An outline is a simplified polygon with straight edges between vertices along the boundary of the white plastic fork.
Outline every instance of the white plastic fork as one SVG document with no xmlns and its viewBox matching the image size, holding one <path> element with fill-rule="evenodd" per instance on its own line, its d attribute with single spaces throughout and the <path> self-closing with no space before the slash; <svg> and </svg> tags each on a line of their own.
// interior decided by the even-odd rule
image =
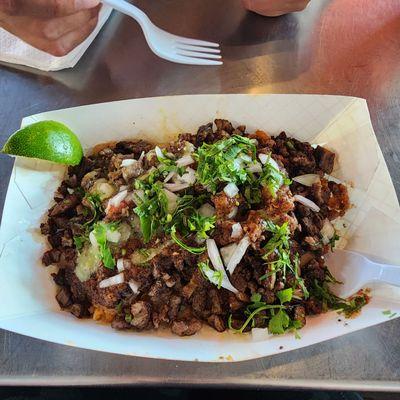
<svg viewBox="0 0 400 400">
<path fill-rule="evenodd" d="M 102 2 L 123 13 L 133 18 L 138 22 L 142 29 L 149 47 L 154 53 L 160 57 L 176 63 L 196 65 L 222 65 L 219 44 L 211 42 L 187 38 L 171 34 L 155 26 L 144 12 L 135 6 L 123 0 L 102 0 Z"/>
<path fill-rule="evenodd" d="M 360 289 L 368 284 L 381 282 L 396 286 L 400 286 L 400 266 L 390 265 L 373 262 L 361 254 L 352 251 L 340 250 L 338 249 L 326 256 L 327 265 L 331 273 L 339 281 L 343 284 L 331 284 L 329 285 L 332 292 L 339 297 L 346 298 L 354 294 Z"/>
</svg>

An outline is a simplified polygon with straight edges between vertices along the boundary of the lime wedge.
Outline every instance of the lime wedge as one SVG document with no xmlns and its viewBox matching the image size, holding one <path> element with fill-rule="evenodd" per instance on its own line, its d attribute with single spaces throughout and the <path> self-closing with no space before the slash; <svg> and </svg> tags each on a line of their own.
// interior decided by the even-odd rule
<svg viewBox="0 0 400 400">
<path fill-rule="evenodd" d="M 83 156 L 83 150 L 78 138 L 68 127 L 61 123 L 48 120 L 50 121 L 41 121 L 27 126 L 15 132 L 6 142 L 1 152 L 12 155 L 21 156 L 46 160 L 61 164 L 71 165 L 75 165 L 79 164 Z"/>
</svg>

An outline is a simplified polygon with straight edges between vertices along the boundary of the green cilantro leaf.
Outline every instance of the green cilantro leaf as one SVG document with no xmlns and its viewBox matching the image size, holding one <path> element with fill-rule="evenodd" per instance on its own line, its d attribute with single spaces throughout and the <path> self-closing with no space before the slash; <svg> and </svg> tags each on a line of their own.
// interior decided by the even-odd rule
<svg viewBox="0 0 400 400">
<path fill-rule="evenodd" d="M 168 201 L 160 181 L 152 184 L 142 182 L 142 191 L 144 188 L 144 194 L 142 198 L 138 200 L 138 204 L 134 211 L 139 217 L 144 243 L 148 243 L 155 234 L 159 227 L 167 222 L 168 214 Z"/>
<path fill-rule="evenodd" d="M 234 135 L 226 139 L 223 139 L 212 144 L 203 143 L 196 151 L 194 155 L 198 163 L 197 172 L 197 180 L 203 185 L 209 188 L 211 192 L 215 193 L 219 182 L 231 182 L 238 185 L 246 182 L 248 178 L 249 174 L 246 168 L 254 163 L 256 155 L 256 147 L 254 143 L 251 139 L 238 135 Z"/>
<path fill-rule="evenodd" d="M 78 236 L 74 236 L 73 238 L 75 246 L 78 251 L 82 249 L 83 248 L 85 243 L 88 241 L 88 237 L 84 235 L 76 235 Z"/>
<path fill-rule="evenodd" d="M 178 238 L 176 234 L 176 230 L 175 226 L 172 226 L 170 233 L 171 234 L 171 238 L 181 247 L 185 250 L 193 254 L 199 254 L 203 253 L 206 249 L 206 247 L 205 246 L 199 247 L 193 247 L 188 245 Z"/>
<path fill-rule="evenodd" d="M 91 219 L 84 224 L 86 225 L 91 225 L 98 221 L 101 217 L 101 216 L 104 212 L 102 205 L 101 199 L 99 194 L 89 194 L 89 193 L 85 195 L 84 199 L 85 199 L 87 203 L 89 203 L 91 214 Z"/>
<path fill-rule="evenodd" d="M 293 290 L 292 288 L 288 288 L 277 292 L 276 295 L 282 304 L 288 302 L 290 302 L 292 299 L 293 294 Z"/>
<path fill-rule="evenodd" d="M 106 268 L 112 269 L 116 266 L 115 260 L 108 245 L 107 240 L 107 230 L 111 230 L 114 225 L 115 228 L 115 224 L 108 224 L 99 222 L 94 225 L 93 229 L 93 233 L 97 243 L 99 247 L 100 258 Z"/>
<path fill-rule="evenodd" d="M 274 334 L 281 334 L 285 333 L 285 332 L 289 326 L 290 322 L 290 319 L 287 313 L 282 309 L 281 309 L 269 320 L 268 329 L 269 333 Z"/>
<path fill-rule="evenodd" d="M 196 212 L 190 216 L 187 223 L 190 231 L 195 233 L 199 239 L 206 239 L 209 237 L 208 234 L 210 231 L 214 229 L 216 220 L 215 216 L 210 217 L 202 216 L 197 212 Z"/>
<path fill-rule="evenodd" d="M 331 251 L 333 251 L 336 245 L 336 241 L 338 241 L 340 239 L 339 234 L 338 236 L 336 232 L 335 232 L 334 236 L 330 239 L 329 243 L 330 245 Z"/>
<path fill-rule="evenodd" d="M 297 254 L 291 257 L 290 246 L 290 230 L 287 222 L 286 222 L 280 226 L 275 224 L 271 221 L 266 220 L 265 223 L 265 230 L 271 232 L 272 236 L 268 241 L 263 248 L 264 252 L 263 258 L 268 260 L 272 254 L 274 257 L 272 261 L 267 261 L 267 264 L 270 270 L 265 276 L 265 278 L 278 271 L 282 273 L 284 280 L 286 277 L 286 273 L 288 269 L 294 274 L 297 283 L 303 291 L 304 297 L 306 299 L 310 296 L 304 282 L 299 273 L 299 258 Z"/>
<path fill-rule="evenodd" d="M 285 174 L 278 169 L 276 162 L 269 157 L 269 158 L 263 167 L 263 170 L 261 175 L 259 181 L 261 185 L 267 187 L 269 192 L 272 197 L 275 197 L 278 191 L 282 185 L 291 185 L 291 180 L 287 178 Z"/>
<path fill-rule="evenodd" d="M 346 318 L 349 318 L 360 311 L 369 301 L 369 297 L 365 291 L 361 291 L 347 299 L 341 298 L 333 294 L 330 290 L 328 285 L 330 282 L 329 278 L 325 278 L 325 281 L 321 283 L 315 280 L 310 292 L 311 292 L 311 296 L 321 301 L 323 310 L 326 311 L 332 309 L 344 314 Z"/>
</svg>

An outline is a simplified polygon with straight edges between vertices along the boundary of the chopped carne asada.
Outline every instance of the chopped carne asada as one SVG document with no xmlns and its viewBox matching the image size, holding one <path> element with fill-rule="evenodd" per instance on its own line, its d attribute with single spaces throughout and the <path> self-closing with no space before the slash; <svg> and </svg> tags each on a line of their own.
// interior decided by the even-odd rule
<svg viewBox="0 0 400 400">
<path fill-rule="evenodd" d="M 125 141 L 105 146 L 83 159 L 80 165 L 70 168 L 54 197 L 55 202 L 41 228 L 51 247 L 43 256 L 43 265 L 58 265 L 58 272 L 52 275 L 59 288 L 56 298 L 61 308 L 80 318 L 90 318 L 109 323 L 116 329 L 146 330 L 166 327 L 179 336 L 193 335 L 207 324 L 219 332 L 230 329 L 240 333 L 254 328 L 267 328 L 270 333 L 279 334 L 301 328 L 306 322 L 306 315 L 322 313 L 330 309 L 343 309 L 350 315 L 353 306 L 358 310 L 362 301 L 338 299 L 329 292 L 328 284 L 334 280 L 324 263 L 324 256 L 334 244 L 337 236 L 331 221 L 345 214 L 350 205 L 346 186 L 329 180 L 336 154 L 320 146 L 315 147 L 287 136 L 284 132 L 274 137 L 260 130 L 249 134 L 244 126 L 233 127 L 229 121 L 219 119 L 200 127 L 197 134 L 183 134 L 167 146 L 158 146 L 142 141 Z"/>
</svg>

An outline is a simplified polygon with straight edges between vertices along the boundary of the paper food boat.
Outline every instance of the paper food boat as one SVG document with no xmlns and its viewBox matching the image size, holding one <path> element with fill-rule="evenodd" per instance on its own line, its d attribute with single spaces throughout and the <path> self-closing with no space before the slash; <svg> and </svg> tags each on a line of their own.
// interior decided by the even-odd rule
<svg viewBox="0 0 400 400">
<path fill-rule="evenodd" d="M 323 144 L 337 153 L 338 162 L 332 175 L 352 185 L 351 200 L 355 207 L 348 212 L 343 223 L 341 246 L 362 252 L 376 260 L 400 264 L 400 210 L 393 185 L 373 130 L 365 100 L 347 97 L 308 95 L 194 95 L 128 100 L 48 112 L 24 118 L 22 126 L 40 120 L 52 119 L 65 123 L 78 135 L 84 147 L 88 149 L 98 143 L 113 140 L 140 138 L 164 143 L 182 132 L 195 132 L 199 126 L 217 117 L 229 119 L 235 124 L 245 124 L 249 131 L 259 128 L 275 135 L 283 130 L 300 140 Z M 1 295 L 0 316 L 0 328 L 56 343 L 115 353 L 165 359 L 207 361 L 236 361 L 250 359 L 299 348 L 313 344 L 386 321 L 389 317 L 381 312 L 388 309 L 400 316 L 400 290 L 386 286 L 372 289 L 372 299 L 357 318 L 346 321 L 333 312 L 308 319 L 306 327 L 301 330 L 301 339 L 297 339 L 291 334 L 256 339 L 249 334 L 243 336 L 227 332 L 222 334 L 206 329 L 193 337 L 181 338 L 165 332 L 120 332 L 90 320 L 79 320 L 68 313 L 60 311 L 54 298 L 55 287 L 50 276 L 50 270 L 43 267 L 40 260 L 46 244 L 39 232 L 38 227 L 52 200 L 53 193 L 63 176 L 64 168 L 50 163 L 17 158 L 12 172 L 3 214 L 0 236 L 0 291 Z"/>
</svg>

